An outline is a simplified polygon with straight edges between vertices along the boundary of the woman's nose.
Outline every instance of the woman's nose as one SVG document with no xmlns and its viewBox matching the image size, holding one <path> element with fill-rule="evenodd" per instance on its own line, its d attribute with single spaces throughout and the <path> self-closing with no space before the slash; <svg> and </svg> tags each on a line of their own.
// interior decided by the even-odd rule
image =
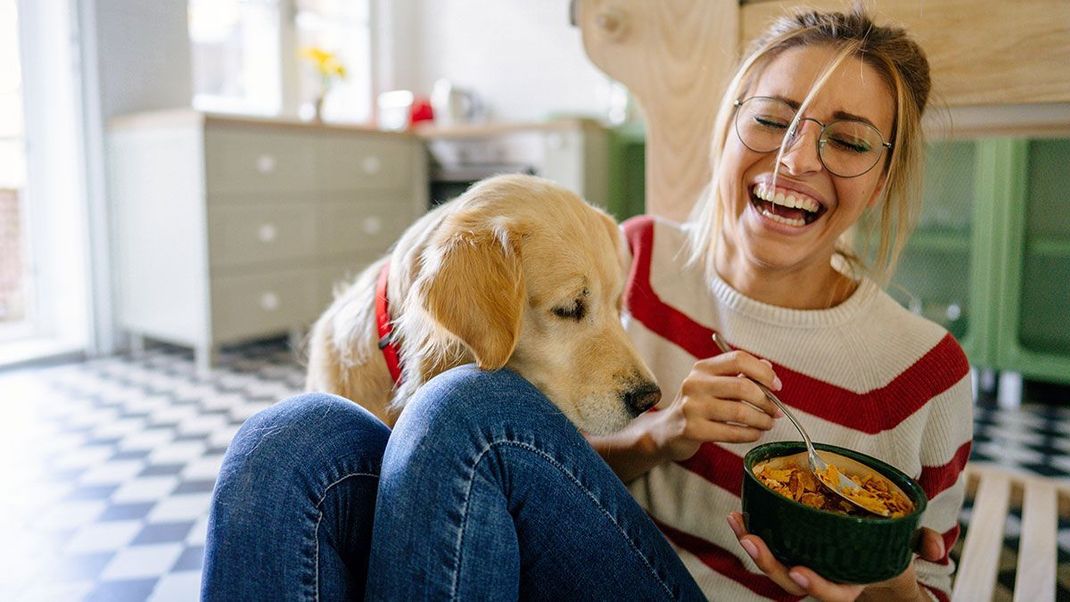
<svg viewBox="0 0 1070 602">
<path fill-rule="evenodd" d="M 823 167 L 819 154 L 818 140 L 822 127 L 816 123 L 811 124 L 808 120 L 801 120 L 793 131 L 793 135 L 789 135 L 784 152 L 780 161 L 787 173 L 800 174 L 818 171 Z"/>
</svg>

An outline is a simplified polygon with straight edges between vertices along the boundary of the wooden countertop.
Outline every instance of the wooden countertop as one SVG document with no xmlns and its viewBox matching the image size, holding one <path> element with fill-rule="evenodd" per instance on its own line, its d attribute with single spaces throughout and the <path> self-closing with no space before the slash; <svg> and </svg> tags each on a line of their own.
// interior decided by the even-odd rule
<svg viewBox="0 0 1070 602">
<path fill-rule="evenodd" d="M 603 125 L 596 120 L 588 118 L 562 118 L 545 121 L 469 123 L 446 126 L 436 126 L 432 123 L 420 123 L 414 129 L 414 133 L 421 138 L 428 140 L 442 140 L 473 139 L 494 137 L 518 133 L 563 131 L 587 128 L 604 129 Z"/>
<path fill-rule="evenodd" d="M 175 109 L 134 113 L 115 117 L 109 120 L 108 125 L 111 131 L 151 127 L 188 126 L 203 126 L 209 124 L 216 124 L 231 127 L 273 128 L 316 132 L 361 133 L 410 139 L 416 136 L 410 131 L 386 131 L 367 125 L 312 122 L 289 118 L 265 117 L 209 113 L 188 109 Z"/>
<path fill-rule="evenodd" d="M 264 117 L 211 113 L 188 109 L 175 109 L 140 112 L 114 117 L 107 122 L 111 131 L 149 127 L 188 126 L 203 126 L 210 123 L 228 126 L 266 128 L 299 129 L 315 131 L 359 132 L 378 135 L 409 138 L 416 137 L 426 140 L 454 140 L 487 138 L 520 133 L 565 131 L 579 129 L 605 129 L 603 125 L 595 119 L 578 117 L 526 122 L 506 122 L 470 123 L 436 127 L 433 123 L 425 122 L 408 131 L 389 131 L 381 130 L 370 125 L 355 124 L 320 123 L 287 118 Z"/>
</svg>

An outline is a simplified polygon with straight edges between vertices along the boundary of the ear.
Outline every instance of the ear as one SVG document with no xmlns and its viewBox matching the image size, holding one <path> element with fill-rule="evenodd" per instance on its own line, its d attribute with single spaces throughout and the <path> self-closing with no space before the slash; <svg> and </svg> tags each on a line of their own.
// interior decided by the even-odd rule
<svg viewBox="0 0 1070 602">
<path fill-rule="evenodd" d="M 520 236 L 505 224 L 477 229 L 456 231 L 437 244 L 430 245 L 424 255 L 424 270 L 417 288 L 421 295 L 424 308 L 438 324 L 458 338 L 471 350 L 480 368 L 491 370 L 501 368 L 511 356 L 516 346 L 520 331 L 525 291 L 519 249 Z"/>
</svg>

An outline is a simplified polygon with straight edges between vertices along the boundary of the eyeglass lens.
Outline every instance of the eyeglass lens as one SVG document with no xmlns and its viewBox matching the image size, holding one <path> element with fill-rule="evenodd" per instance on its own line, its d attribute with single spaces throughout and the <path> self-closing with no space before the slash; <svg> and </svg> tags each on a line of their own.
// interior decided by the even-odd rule
<svg viewBox="0 0 1070 602">
<path fill-rule="evenodd" d="M 833 174 L 843 177 L 853 177 L 865 173 L 875 165 L 884 151 L 883 138 L 877 130 L 868 124 L 857 120 L 839 120 L 824 126 L 818 140 L 819 155 L 823 165 Z M 751 97 L 741 103 L 737 110 L 735 123 L 737 134 L 744 145 L 756 152 L 769 152 L 778 149 L 787 134 L 798 135 L 799 132 L 789 132 L 789 127 L 797 111 L 782 100 L 762 97 Z M 796 129 L 801 130 L 805 122 L 800 121 Z"/>
</svg>

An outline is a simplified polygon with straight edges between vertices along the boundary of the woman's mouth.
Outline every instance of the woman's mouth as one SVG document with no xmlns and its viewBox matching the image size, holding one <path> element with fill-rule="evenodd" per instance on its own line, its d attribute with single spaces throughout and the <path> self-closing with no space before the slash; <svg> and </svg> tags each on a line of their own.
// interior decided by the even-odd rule
<svg viewBox="0 0 1070 602">
<path fill-rule="evenodd" d="M 774 188 L 765 184 L 757 184 L 750 189 L 750 197 L 752 205 L 765 217 L 775 222 L 797 227 L 801 227 L 812 223 L 823 215 L 827 208 L 816 200 L 799 192 L 778 188 Z"/>
</svg>

